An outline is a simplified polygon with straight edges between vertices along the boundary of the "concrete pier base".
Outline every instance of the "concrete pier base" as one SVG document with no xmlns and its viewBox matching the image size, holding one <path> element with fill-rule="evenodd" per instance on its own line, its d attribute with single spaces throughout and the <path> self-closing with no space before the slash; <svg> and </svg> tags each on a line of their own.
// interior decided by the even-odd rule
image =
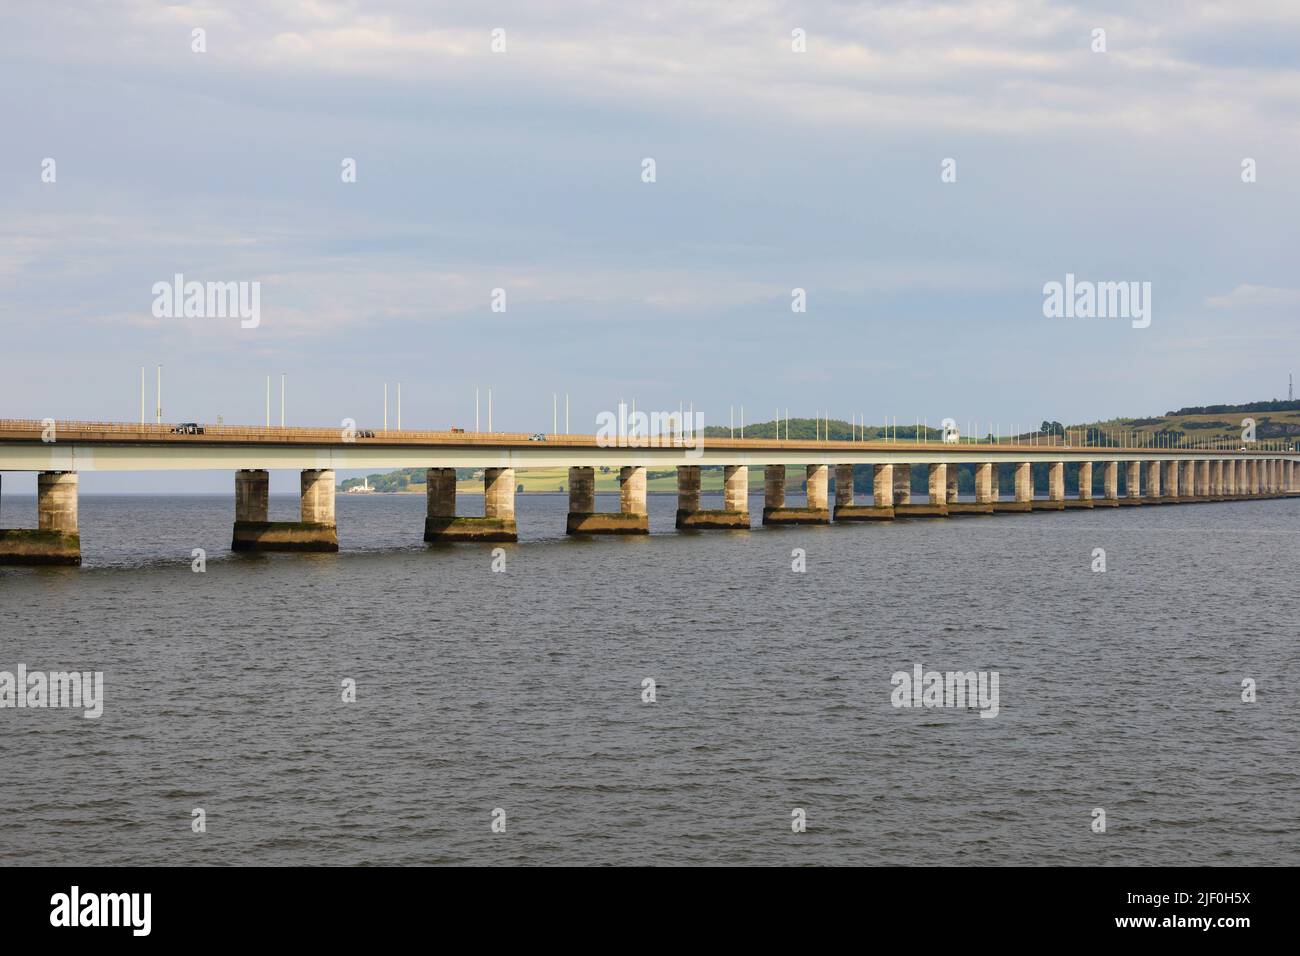
<svg viewBox="0 0 1300 956">
<path fill-rule="evenodd" d="M 1053 500 L 1051 499 L 1036 499 L 1031 502 L 1031 511 L 1060 511 L 1065 510 L 1066 504 L 1064 499 Z"/>
<path fill-rule="evenodd" d="M 826 508 L 819 509 L 791 507 L 771 508 L 765 507 L 762 520 L 763 525 L 791 525 L 814 524 L 829 524 L 831 520 L 831 512 Z"/>
<path fill-rule="evenodd" d="M 426 517 L 424 535 L 424 542 L 445 542 L 449 541 L 476 542 L 514 542 L 518 540 L 516 523 L 513 518 L 508 519 L 495 517 L 452 516 L 450 517 Z"/>
<path fill-rule="evenodd" d="M 646 503 L 646 468 L 639 466 L 626 466 L 620 469 L 620 512 L 595 512 L 594 507 L 594 469 L 590 467 L 570 467 L 570 508 L 566 523 L 566 534 L 629 535 L 642 535 L 650 533 Z"/>
<path fill-rule="evenodd" d="M 1095 505 L 1092 499 L 1067 498 L 1063 501 L 1065 509 L 1090 509 Z"/>
<path fill-rule="evenodd" d="M 892 520 L 896 515 L 893 507 L 870 505 L 837 505 L 834 514 L 834 521 L 839 522 L 871 521 Z"/>
<path fill-rule="evenodd" d="M 231 549 L 236 552 L 335 552 L 339 550 L 335 525 L 310 522 L 259 522 L 235 521 Z"/>
<path fill-rule="evenodd" d="M 751 525 L 749 512 L 713 509 L 690 512 L 677 511 L 676 526 L 678 530 L 748 530 Z"/>
<path fill-rule="evenodd" d="M 996 464 L 988 463 L 981 463 L 976 465 L 974 477 L 975 489 L 975 502 L 962 503 L 954 500 L 953 495 L 949 495 L 948 510 L 949 515 L 978 514 L 993 514 L 995 510 L 994 505 L 998 496 Z M 954 465 L 952 471 L 956 470 Z"/>
<path fill-rule="evenodd" d="M 895 504 L 894 511 L 896 517 L 947 517 L 949 513 L 948 505 L 942 501 L 938 503 L 919 503 Z"/>
<path fill-rule="evenodd" d="M 896 517 L 947 517 L 949 512 L 947 497 L 947 466 L 943 464 L 931 464 L 928 473 L 928 501 L 924 503 L 912 503 L 909 492 L 905 497 L 901 497 L 897 481 L 899 474 L 898 468 L 906 469 L 906 479 L 910 484 L 910 466 L 896 466 L 895 502 L 894 509 Z"/>
<path fill-rule="evenodd" d="M 79 535 L 55 531 L 45 531 L 37 529 L 0 529 L 0 565 L 15 566 L 78 566 L 81 562 Z"/>
<path fill-rule="evenodd" d="M 994 513 L 1025 512 L 1033 511 L 1033 493 L 1032 474 L 1030 462 L 1016 463 L 1014 475 L 1014 500 L 1007 501 L 999 500 L 994 501 Z M 994 495 L 996 500 L 998 486 L 994 485 Z M 996 476 L 992 480 L 996 482 Z"/>
<path fill-rule="evenodd" d="M 78 528 L 78 478 L 76 472 L 40 472 L 38 476 L 38 529 L 0 529 L 0 565 L 55 566 L 77 566 L 81 564 L 80 542 Z"/>
<path fill-rule="evenodd" d="M 235 552 L 335 552 L 339 550 L 334 508 L 335 474 L 333 470 L 304 470 L 301 474 L 301 520 L 296 522 L 274 522 L 267 520 L 268 508 L 269 475 L 266 470 L 240 470 L 236 475 L 236 511 L 231 548 Z"/>
<path fill-rule="evenodd" d="M 426 498 L 427 508 L 423 539 L 427 543 L 460 542 L 514 542 L 518 540 L 514 509 L 514 470 L 506 468 L 490 468 L 484 470 L 484 516 L 457 516 L 456 511 L 456 473 L 454 468 L 431 468 L 426 470 Z"/>
<path fill-rule="evenodd" d="M 830 524 L 831 518 L 828 499 L 829 468 L 825 465 L 809 465 L 806 469 L 806 493 L 807 503 L 805 507 L 785 507 L 783 492 L 781 496 L 782 506 L 773 505 L 772 484 L 772 474 L 770 470 L 764 475 L 767 492 L 762 520 L 764 525 Z"/>
<path fill-rule="evenodd" d="M 724 466 L 724 508 L 705 510 L 699 508 L 699 466 L 678 466 L 678 492 L 679 496 L 676 525 L 679 530 L 747 530 L 751 527 L 748 506 L 748 466 Z"/>
<path fill-rule="evenodd" d="M 649 534 L 648 515 L 625 514 L 620 512 L 604 512 L 578 513 L 570 512 L 567 517 L 566 534 Z"/>
</svg>

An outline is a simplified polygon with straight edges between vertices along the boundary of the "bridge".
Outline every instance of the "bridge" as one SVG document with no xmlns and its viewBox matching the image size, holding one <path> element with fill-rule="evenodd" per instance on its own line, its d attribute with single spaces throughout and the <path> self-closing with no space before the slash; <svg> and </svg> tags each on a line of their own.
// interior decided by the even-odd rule
<svg viewBox="0 0 1300 956">
<path fill-rule="evenodd" d="M 1286 444 L 1227 447 L 1148 447 L 1136 445 L 1068 445 L 1062 439 L 947 442 L 708 437 L 696 434 L 617 436 L 401 431 L 213 425 L 200 426 L 57 421 L 0 420 L 0 472 L 38 472 L 38 529 L 0 529 L 0 564 L 80 564 L 77 477 L 80 472 L 230 469 L 234 475 L 235 505 L 232 551 L 338 551 L 335 503 L 337 469 L 427 468 L 426 541 L 515 541 L 515 470 L 568 467 L 569 506 L 566 529 L 569 534 L 647 534 L 646 470 L 677 469 L 677 529 L 749 529 L 749 467 L 764 467 L 763 525 L 803 524 L 1258 499 L 1300 494 L 1299 453 Z M 301 521 L 268 522 L 269 470 L 290 469 L 301 471 Z M 484 515 L 457 514 L 456 468 L 484 470 Z M 621 505 L 616 513 L 595 510 L 595 468 L 618 468 Z M 722 509 L 700 508 L 700 468 L 720 465 L 725 476 Z M 805 468 L 806 503 L 786 506 L 787 468 Z M 961 464 L 974 470 L 974 500 L 959 500 L 957 476 Z M 912 502 L 912 468 L 927 470 L 928 500 Z M 872 466 L 871 488 L 858 500 L 853 466 Z M 1047 466 L 1047 496 L 1034 496 L 1033 465 Z M 1078 495 L 1065 496 L 1067 467 L 1077 475 Z M 1125 495 L 1119 495 L 1119 468 L 1125 468 Z"/>
</svg>

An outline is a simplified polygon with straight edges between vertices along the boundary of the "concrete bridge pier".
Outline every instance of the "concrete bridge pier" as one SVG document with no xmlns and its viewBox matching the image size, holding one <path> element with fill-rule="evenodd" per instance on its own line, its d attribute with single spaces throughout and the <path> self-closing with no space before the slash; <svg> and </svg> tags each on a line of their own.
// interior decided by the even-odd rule
<svg viewBox="0 0 1300 956">
<path fill-rule="evenodd" d="M 783 490 L 780 507 L 771 506 L 771 474 L 765 474 L 765 488 L 767 492 L 763 520 L 764 525 L 828 524 L 832 518 L 828 503 L 828 486 L 829 470 L 827 465 L 807 465 L 806 470 L 806 506 L 802 508 L 785 507 Z"/>
<path fill-rule="evenodd" d="M 1235 499 L 1237 495 L 1236 484 L 1236 460 L 1229 459 L 1222 462 L 1223 484 L 1223 495 L 1226 500 L 1231 500 Z"/>
<path fill-rule="evenodd" d="M 700 512 L 700 466 L 678 466 L 676 474 L 677 480 L 678 501 L 675 524 L 678 529 L 683 528 L 690 518 Z M 572 489 L 572 474 L 570 480 Z"/>
<path fill-rule="evenodd" d="M 1093 508 L 1092 491 L 1093 474 L 1091 462 L 1080 462 L 1077 467 L 1078 490 L 1075 498 L 1066 498 L 1064 502 L 1066 508 Z"/>
<path fill-rule="evenodd" d="M 1162 500 L 1166 503 L 1179 504 L 1180 492 L 1179 482 L 1180 470 L 1180 463 L 1175 460 L 1165 460 L 1163 464 L 1163 483 L 1166 490 Z"/>
<path fill-rule="evenodd" d="M 854 471 L 853 464 L 842 464 L 835 467 L 835 507 L 837 515 L 841 507 L 851 507 L 855 504 Z"/>
<path fill-rule="evenodd" d="M 1064 482 L 1064 462 L 1049 462 L 1048 469 L 1048 498 L 1044 500 L 1033 500 L 1032 505 L 1034 511 L 1061 510 L 1065 509 Z"/>
<path fill-rule="evenodd" d="M 889 509 L 891 516 L 895 502 L 894 495 L 894 466 L 890 464 L 875 464 L 873 468 L 873 505 L 878 509 Z"/>
<path fill-rule="evenodd" d="M 857 505 L 852 498 L 846 500 L 842 499 L 840 469 L 847 469 L 851 482 L 852 465 L 837 466 L 837 479 L 836 505 L 834 516 L 835 521 L 856 521 L 889 520 L 895 517 L 893 502 L 893 464 L 874 464 L 873 468 L 872 491 L 872 504 Z"/>
<path fill-rule="evenodd" d="M 244 469 L 235 473 L 235 500 L 236 510 L 231 549 L 236 552 L 335 552 L 339 551 L 335 515 L 335 471 L 328 469 L 305 469 L 300 474 L 300 521 L 268 521 L 269 489 L 269 472 L 263 469 Z"/>
<path fill-rule="evenodd" d="M 911 464 L 894 464 L 893 469 L 893 500 L 895 508 L 911 504 Z"/>
<path fill-rule="evenodd" d="M 78 518 L 78 477 L 76 472 L 49 471 L 38 473 L 37 493 L 38 529 L 0 529 L 0 565 L 51 565 L 76 566 L 81 564 Z"/>
<path fill-rule="evenodd" d="M 1125 496 L 1119 499 L 1119 506 L 1135 506 L 1145 503 L 1142 493 L 1142 463 L 1138 461 L 1131 461 L 1126 463 L 1126 491 Z"/>
<path fill-rule="evenodd" d="M 836 498 L 833 517 L 836 522 L 872 520 L 883 518 L 893 518 L 893 507 L 879 508 L 874 505 L 860 506 L 856 504 L 853 471 L 853 465 L 837 465 L 835 478 Z M 878 465 L 874 468 L 883 467 Z"/>
<path fill-rule="evenodd" d="M 1215 502 L 1224 500 L 1223 460 L 1214 460 L 1206 463 L 1210 473 L 1208 479 L 1209 494 Z"/>
<path fill-rule="evenodd" d="M 484 470 L 484 516 L 458 516 L 456 512 L 456 470 L 452 468 L 431 468 L 426 470 L 426 514 L 424 542 L 517 542 L 517 527 L 515 517 L 515 475 L 513 468 L 488 468 Z"/>
<path fill-rule="evenodd" d="M 678 486 L 678 505 L 676 528 L 683 530 L 713 530 L 750 529 L 750 519 L 748 505 L 748 466 L 724 466 L 724 503 L 722 509 L 703 510 L 699 507 L 700 497 L 700 466 L 679 466 L 677 470 Z"/>
<path fill-rule="evenodd" d="M 913 516 L 918 517 L 946 517 L 948 513 L 946 498 L 947 482 L 945 464 L 936 463 L 928 465 L 927 489 L 927 503 L 913 503 L 911 499 L 911 464 L 895 464 L 893 474 L 894 512 L 897 517 Z"/>
<path fill-rule="evenodd" d="M 992 488 L 992 482 L 996 480 L 996 466 L 991 463 L 976 464 L 974 474 L 975 502 L 961 502 L 957 500 L 957 464 L 948 465 L 948 495 L 947 510 L 949 515 L 970 514 L 993 514 L 993 502 L 996 496 Z"/>
<path fill-rule="evenodd" d="M 1118 484 L 1119 461 L 1110 460 L 1103 463 L 1103 498 L 1094 499 L 1094 507 L 1119 507 Z"/>
<path fill-rule="evenodd" d="M 1180 479 L 1180 498 L 1193 502 L 1198 501 L 1201 493 L 1199 479 L 1197 472 L 1197 462 L 1193 460 L 1184 460 L 1182 464 L 1182 473 Z"/>
<path fill-rule="evenodd" d="M 1010 501 L 995 500 L 994 506 L 995 512 L 1027 512 L 1033 509 L 1033 488 L 1031 464 L 1027 462 L 1016 463 L 1014 477 L 1014 498 Z"/>
<path fill-rule="evenodd" d="M 649 534 L 648 513 L 646 503 L 646 470 L 644 466 L 623 466 L 619 474 L 620 496 L 620 510 L 616 512 L 597 512 L 594 503 L 594 469 L 590 467 L 570 467 L 570 508 L 566 524 L 566 534 Z"/>
<path fill-rule="evenodd" d="M 1157 461 L 1146 461 L 1145 466 L 1145 492 L 1142 500 L 1148 504 L 1161 504 L 1163 500 L 1161 488 L 1161 463 Z"/>
</svg>

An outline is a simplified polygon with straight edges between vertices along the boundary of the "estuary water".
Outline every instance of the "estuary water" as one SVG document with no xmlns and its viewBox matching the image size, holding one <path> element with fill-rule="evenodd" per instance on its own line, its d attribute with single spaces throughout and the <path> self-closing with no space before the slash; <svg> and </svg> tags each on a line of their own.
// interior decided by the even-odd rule
<svg viewBox="0 0 1300 956">
<path fill-rule="evenodd" d="M 0 671 L 103 671 L 103 716 L 87 720 L 79 709 L 0 709 L 0 864 L 1300 864 L 1300 600 L 1295 589 L 1300 499 L 909 520 L 863 525 L 762 529 L 762 496 L 751 498 L 752 531 L 675 533 L 675 496 L 651 496 L 649 537 L 565 539 L 565 495 L 518 497 L 518 545 L 423 545 L 423 496 L 338 496 L 339 555 L 230 555 L 232 497 L 83 496 L 81 501 L 82 569 L 0 569 Z M 998 715 L 966 707 L 894 707 L 892 674 L 923 670 L 998 672 Z M 4 524 L 34 524 L 34 500 L 5 496 Z M 295 518 L 297 498 L 274 497 L 271 519 Z M 206 550 L 206 570 L 191 570 L 196 548 Z M 1243 702 L 1243 681 L 1254 681 L 1256 700 Z"/>
</svg>

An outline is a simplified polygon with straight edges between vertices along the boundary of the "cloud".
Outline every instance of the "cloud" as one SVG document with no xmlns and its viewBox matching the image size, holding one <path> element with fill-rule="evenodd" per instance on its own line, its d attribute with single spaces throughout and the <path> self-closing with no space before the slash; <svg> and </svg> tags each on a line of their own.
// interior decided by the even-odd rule
<svg viewBox="0 0 1300 956">
<path fill-rule="evenodd" d="M 1226 294 L 1208 297 L 1205 301 L 1206 307 L 1211 309 L 1254 310 L 1271 310 L 1300 307 L 1300 289 L 1286 288 L 1247 284 L 1241 284 Z"/>
</svg>

